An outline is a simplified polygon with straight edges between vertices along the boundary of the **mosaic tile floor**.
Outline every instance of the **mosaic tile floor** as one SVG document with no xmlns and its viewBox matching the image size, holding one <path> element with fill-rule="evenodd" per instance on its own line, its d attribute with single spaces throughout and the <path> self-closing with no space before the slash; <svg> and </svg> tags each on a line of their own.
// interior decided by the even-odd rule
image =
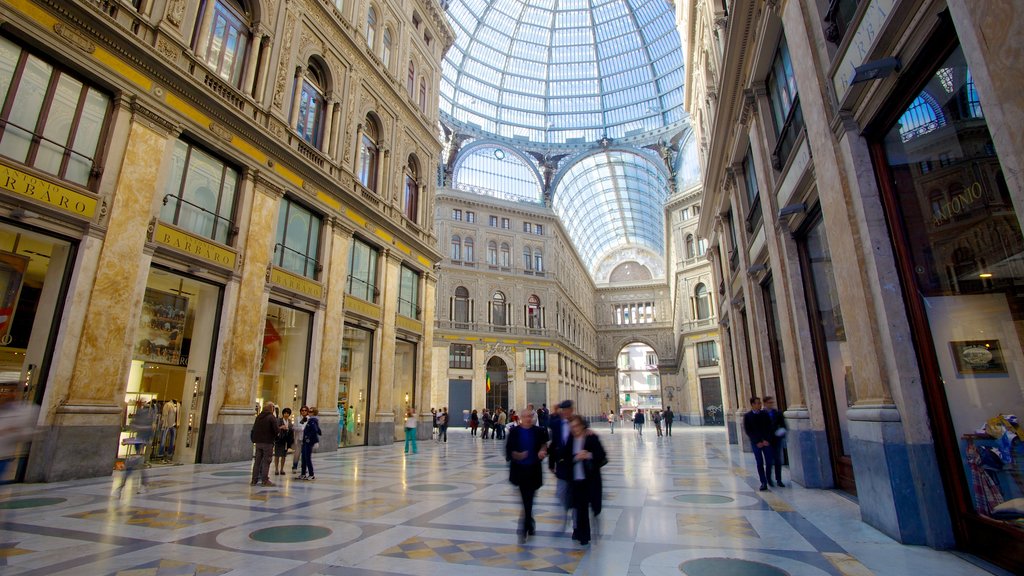
<svg viewBox="0 0 1024 576">
<path fill-rule="evenodd" d="M 549 477 L 536 502 L 537 535 L 521 546 L 517 541 L 518 495 L 508 483 L 501 442 L 474 438 L 461 430 L 451 430 L 448 444 L 423 441 L 417 455 L 402 455 L 402 445 L 351 449 L 315 456 L 317 480 L 309 483 L 278 475 L 272 488 L 249 487 L 249 463 L 181 466 L 151 470 L 147 493 L 135 495 L 136 476 L 118 499 L 119 476 L 44 485 L 0 486 L 0 574 L 7 576 L 172 576 L 187 575 L 232 576 L 399 575 L 456 576 L 550 574 L 646 576 L 761 576 L 978 575 L 991 574 L 955 554 L 898 544 L 861 522 L 856 504 L 833 492 L 789 487 L 760 494 L 751 474 L 752 457 L 726 445 L 724 431 L 677 427 L 673 438 L 638 438 L 632 430 L 599 430 L 611 460 L 604 470 L 606 497 L 598 534 L 588 548 L 571 541 Z"/>
</svg>

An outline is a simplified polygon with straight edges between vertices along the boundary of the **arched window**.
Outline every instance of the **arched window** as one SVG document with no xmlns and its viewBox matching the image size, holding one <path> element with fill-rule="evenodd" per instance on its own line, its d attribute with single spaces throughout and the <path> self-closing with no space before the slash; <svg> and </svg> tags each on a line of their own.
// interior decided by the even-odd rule
<svg viewBox="0 0 1024 576">
<path fill-rule="evenodd" d="M 508 325 L 507 306 L 507 301 L 505 296 L 502 292 L 498 291 L 492 295 L 491 310 L 491 324 L 496 327 L 504 327 Z"/>
<path fill-rule="evenodd" d="M 244 7 L 236 0 L 208 0 L 213 2 L 212 14 L 209 20 L 210 29 L 200 30 L 197 36 L 197 51 L 205 55 L 206 63 L 218 77 L 235 87 L 240 87 L 247 53 L 251 42 L 250 31 L 251 25 Z M 207 19 L 200 18 L 200 25 Z"/>
<path fill-rule="evenodd" d="M 359 169 L 358 173 L 359 181 L 367 188 L 376 192 L 377 182 L 378 148 L 377 144 L 379 136 L 378 128 L 376 123 L 372 117 L 366 116 L 362 139 L 359 152 Z"/>
<path fill-rule="evenodd" d="M 419 106 L 422 112 L 426 113 L 427 101 L 427 85 L 426 78 L 424 77 L 420 79 L 419 100 Z"/>
<path fill-rule="evenodd" d="M 390 30 L 385 29 L 383 33 L 382 42 L 381 59 L 386 69 L 390 67 L 390 60 L 392 48 L 392 38 Z"/>
<path fill-rule="evenodd" d="M 685 241 L 685 248 L 686 258 L 689 259 L 695 258 L 696 254 L 694 239 L 693 234 L 687 234 Z"/>
<path fill-rule="evenodd" d="M 708 243 L 706 239 L 700 238 L 697 242 L 697 255 L 701 257 L 705 255 L 707 251 Z"/>
<path fill-rule="evenodd" d="M 710 318 L 710 298 L 705 284 L 699 283 L 696 287 L 694 292 L 696 313 L 697 319 L 701 320 Z"/>
<path fill-rule="evenodd" d="M 307 69 L 301 80 L 301 93 L 299 103 L 298 119 L 296 129 L 300 137 L 311 145 L 319 147 L 323 129 L 323 122 L 325 103 L 325 76 L 319 65 L 314 61 L 310 61 Z"/>
<path fill-rule="evenodd" d="M 527 308 L 527 327 L 533 329 L 541 329 L 542 327 L 541 301 L 537 295 L 531 295 L 528 301 Z"/>
<path fill-rule="evenodd" d="M 457 261 L 461 260 L 462 256 L 462 244 L 460 236 L 454 234 L 451 241 L 451 259 Z"/>
<path fill-rule="evenodd" d="M 468 323 L 470 315 L 470 302 L 468 290 L 462 286 L 458 286 L 455 291 L 454 302 L 453 321 L 461 323 Z"/>
<path fill-rule="evenodd" d="M 410 60 L 408 69 L 407 88 L 408 93 L 411 98 L 415 95 L 415 67 L 414 62 Z"/>
<path fill-rule="evenodd" d="M 465 262 L 475 262 L 474 247 L 474 241 L 472 237 L 466 237 L 464 240 L 464 254 L 463 252 Z"/>
<path fill-rule="evenodd" d="M 500 250 L 500 267 L 507 268 L 511 267 L 510 246 L 506 243 L 502 243 Z"/>
<path fill-rule="evenodd" d="M 529 247 L 524 247 L 523 252 L 523 265 L 525 270 L 533 270 L 532 252 Z"/>
<path fill-rule="evenodd" d="M 539 272 L 543 272 L 543 257 L 541 249 L 538 248 L 534 250 L 534 270 L 539 273 Z"/>
<path fill-rule="evenodd" d="M 403 198 L 403 212 L 406 218 L 415 223 L 418 223 L 419 195 L 419 187 L 418 176 L 419 172 L 418 163 L 415 157 L 410 155 L 408 162 L 405 185 L 405 192 Z"/>
<path fill-rule="evenodd" d="M 497 245 L 495 241 L 491 241 L 488 243 L 487 256 L 487 263 L 492 266 L 497 266 L 498 262 L 498 256 Z"/>
<path fill-rule="evenodd" d="M 372 50 L 374 44 L 377 26 L 377 16 L 374 8 L 370 7 L 367 14 L 367 19 L 366 38 L 367 44 Z"/>
</svg>

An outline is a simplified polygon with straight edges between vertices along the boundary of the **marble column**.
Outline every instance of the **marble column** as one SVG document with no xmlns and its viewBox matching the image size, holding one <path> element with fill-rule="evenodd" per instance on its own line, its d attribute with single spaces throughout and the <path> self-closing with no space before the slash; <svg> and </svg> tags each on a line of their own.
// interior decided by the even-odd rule
<svg viewBox="0 0 1024 576">
<path fill-rule="evenodd" d="M 421 314 L 421 320 L 423 324 L 422 338 L 419 345 L 421 356 L 419 371 L 419 379 L 416 402 L 419 412 L 417 437 L 421 439 L 429 439 L 432 434 L 432 424 L 429 411 L 430 401 L 433 396 L 434 365 L 441 360 L 435 356 L 433 344 L 434 338 L 434 324 L 436 309 L 436 294 L 437 276 L 430 271 L 422 275 Z"/>
<path fill-rule="evenodd" d="M 329 246 L 325 251 L 323 260 L 326 266 L 324 273 L 327 292 L 324 327 L 321 343 L 320 366 L 316 402 L 321 409 L 321 427 L 324 433 L 324 438 L 337 438 L 341 415 L 337 413 L 338 388 L 341 371 L 341 361 L 345 324 L 345 290 L 348 268 L 348 260 L 353 230 L 340 219 L 332 219 L 330 226 Z M 322 445 L 321 451 L 330 451 L 336 449 L 336 443 L 327 442 Z"/>
<path fill-rule="evenodd" d="M 32 450 L 33 457 L 43 459 L 35 463 L 33 478 L 50 482 L 76 478 L 109 475 L 113 468 L 121 422 L 124 389 L 131 360 L 133 336 L 136 330 L 152 254 L 145 246 L 159 171 L 153 168 L 153 158 L 163 158 L 170 134 L 134 114 L 128 135 L 128 142 L 115 192 L 111 200 L 110 214 L 97 265 L 97 273 L 86 308 L 85 319 L 66 396 L 57 408 L 52 428 L 40 441 L 44 444 Z"/>
<path fill-rule="evenodd" d="M 225 330 L 228 340 L 222 343 L 223 365 L 223 402 L 215 420 L 207 424 L 202 462 L 212 463 L 244 460 L 251 456 L 249 433 L 255 415 L 254 410 L 268 299 L 266 287 L 267 269 L 271 262 L 279 203 L 284 192 L 257 176 L 254 188 L 250 218 L 246 227 L 249 233 L 241 242 L 243 262 L 235 310 L 225 310 L 224 317 L 230 319 L 230 326 Z"/>
<path fill-rule="evenodd" d="M 255 82 L 255 78 L 258 67 L 261 50 L 262 38 L 259 34 L 259 28 L 255 26 L 250 35 L 250 43 L 248 51 L 242 83 L 242 91 L 248 95 L 252 94 Z"/>
<path fill-rule="evenodd" d="M 384 445 L 391 444 L 397 439 L 395 425 L 397 416 L 395 410 L 395 381 L 396 319 L 398 299 L 400 268 L 400 259 L 392 253 L 390 249 L 383 249 L 380 255 L 380 296 L 378 301 L 382 308 L 382 320 L 379 332 L 380 336 L 377 359 L 378 375 L 376 384 L 377 394 L 377 403 L 375 412 L 369 424 L 368 445 Z"/>
<path fill-rule="evenodd" d="M 208 46 L 212 30 L 212 24 L 214 13 L 214 8 L 215 2 L 209 0 L 206 4 L 201 17 L 201 21 L 196 46 L 196 55 L 200 60 L 205 61 L 207 57 Z"/>
</svg>

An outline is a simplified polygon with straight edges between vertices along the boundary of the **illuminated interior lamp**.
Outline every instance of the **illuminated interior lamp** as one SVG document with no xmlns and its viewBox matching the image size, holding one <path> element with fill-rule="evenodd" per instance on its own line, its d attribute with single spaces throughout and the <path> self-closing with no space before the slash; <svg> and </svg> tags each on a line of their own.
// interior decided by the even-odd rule
<svg viewBox="0 0 1024 576">
<path fill-rule="evenodd" d="M 980 278 L 985 279 L 992 278 L 994 274 L 986 272 L 984 272 L 980 274 L 979 275 Z"/>
</svg>

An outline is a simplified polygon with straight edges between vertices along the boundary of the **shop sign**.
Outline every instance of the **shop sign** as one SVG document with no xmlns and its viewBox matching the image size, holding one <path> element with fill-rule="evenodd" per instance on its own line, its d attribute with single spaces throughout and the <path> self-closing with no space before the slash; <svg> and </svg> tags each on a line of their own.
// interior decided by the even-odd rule
<svg viewBox="0 0 1024 576">
<path fill-rule="evenodd" d="M 345 310 L 354 312 L 363 316 L 376 319 L 380 317 L 381 312 L 379 307 L 375 305 L 349 295 L 346 295 L 345 300 Z"/>
<path fill-rule="evenodd" d="M 846 32 L 852 36 L 840 63 L 833 74 L 832 80 L 837 102 L 842 104 L 851 86 L 851 81 L 854 76 L 856 67 L 865 63 L 877 37 L 885 28 L 885 24 L 893 11 L 895 0 L 871 0 L 861 19 L 856 25 L 856 29 Z"/>
<path fill-rule="evenodd" d="M 234 270 L 237 259 L 237 253 L 233 250 L 161 222 L 157 222 L 154 229 L 153 240 L 157 244 L 202 260 L 218 267 Z"/>
<path fill-rule="evenodd" d="M 396 315 L 396 326 L 407 331 L 421 334 L 423 329 L 423 323 L 417 320 L 400 315 Z"/>
<path fill-rule="evenodd" d="M 283 269 L 276 266 L 271 266 L 269 281 L 273 284 L 290 291 L 296 293 L 311 297 L 318 300 L 322 299 L 323 295 L 323 286 L 318 282 L 303 277 Z"/>
<path fill-rule="evenodd" d="M 934 208 L 933 219 L 934 226 L 939 227 L 949 222 L 954 217 L 965 214 L 971 211 L 975 202 L 982 199 L 983 195 L 980 182 L 975 182 L 971 185 L 966 187 L 961 191 L 955 194 L 947 201 L 943 201 Z"/>
<path fill-rule="evenodd" d="M 0 188 L 73 215 L 89 219 L 93 218 L 96 210 L 97 200 L 94 198 L 14 168 L 0 162 Z"/>
</svg>

